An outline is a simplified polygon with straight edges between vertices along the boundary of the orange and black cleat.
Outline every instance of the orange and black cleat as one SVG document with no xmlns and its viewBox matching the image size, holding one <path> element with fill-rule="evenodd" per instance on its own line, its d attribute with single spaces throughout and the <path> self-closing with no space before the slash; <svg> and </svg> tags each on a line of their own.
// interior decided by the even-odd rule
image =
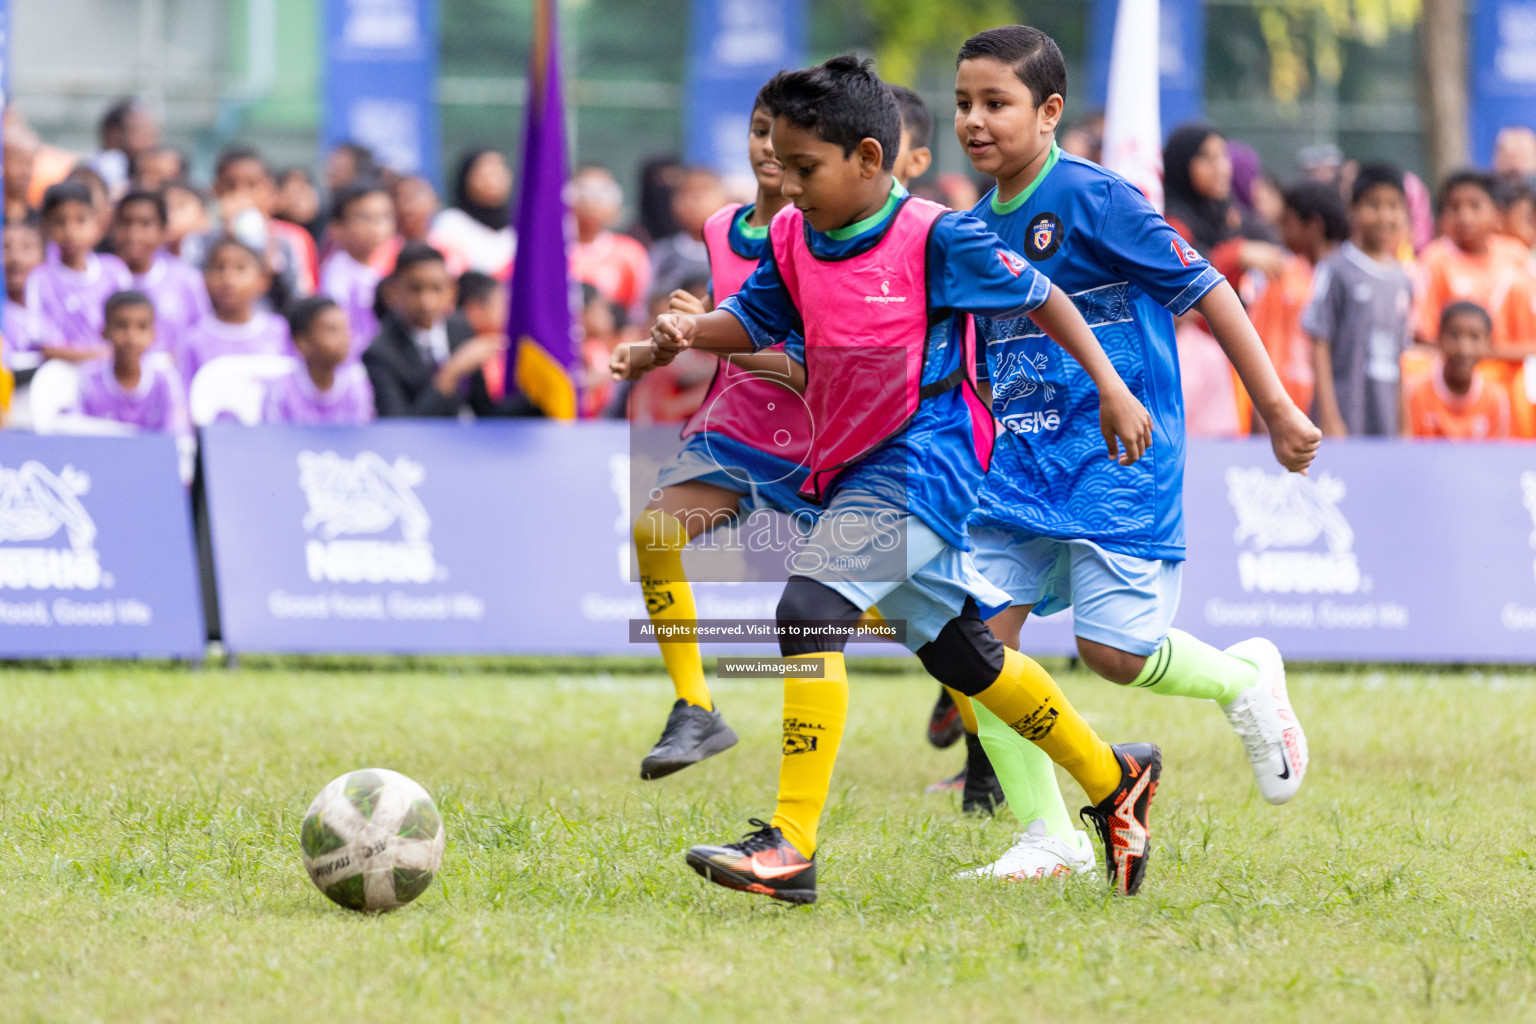
<svg viewBox="0 0 1536 1024">
<path fill-rule="evenodd" d="M 758 828 L 732 844 L 694 846 L 687 851 L 686 858 L 688 865 L 706 879 L 732 889 L 760 894 L 794 904 L 809 904 L 817 899 L 815 857 L 805 858 L 783 836 L 780 829 L 753 817 L 748 822 Z"/>
<path fill-rule="evenodd" d="M 1149 821 L 1150 804 L 1156 792 L 1161 771 L 1161 752 L 1155 744 L 1139 743 L 1111 746 L 1122 773 L 1121 781 L 1112 794 L 1096 806 L 1082 808 L 1081 817 L 1095 827 L 1103 844 L 1109 880 L 1117 895 L 1135 895 L 1140 889 L 1151 853 Z"/>
<path fill-rule="evenodd" d="M 957 743 L 964 734 L 964 724 L 958 708 L 948 691 L 941 687 L 938 698 L 931 712 L 928 726 L 927 737 L 930 744 L 939 749 L 945 749 Z"/>
</svg>

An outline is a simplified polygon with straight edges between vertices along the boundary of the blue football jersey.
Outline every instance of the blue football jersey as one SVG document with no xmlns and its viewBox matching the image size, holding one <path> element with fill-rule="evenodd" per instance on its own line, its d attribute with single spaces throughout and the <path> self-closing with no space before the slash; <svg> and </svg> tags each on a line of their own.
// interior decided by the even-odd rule
<svg viewBox="0 0 1536 1024">
<path fill-rule="evenodd" d="M 1040 177 L 1013 201 L 998 204 L 994 188 L 972 210 L 1006 243 L 1070 296 L 1131 391 L 1148 408 L 1154 422 L 1152 447 L 1134 467 L 1123 467 L 1109 460 L 1100 429 L 1098 391 L 1084 369 L 1027 317 L 977 319 L 984 360 L 978 358 L 978 375 L 991 380 L 994 413 L 1003 425 L 972 521 L 998 523 L 1053 537 L 1091 540 L 1109 550 L 1146 558 L 1180 560 L 1185 556 L 1181 493 L 1184 455 L 1183 409 L 1173 316 L 1185 312 L 1223 278 L 1165 222 L 1140 191 L 1116 174 L 1054 148 Z"/>
<path fill-rule="evenodd" d="M 922 402 L 906 429 L 874 450 L 837 478 L 831 491 L 848 487 L 885 503 L 910 510 L 950 544 L 967 549 L 966 517 L 976 505 L 981 470 L 974 452 L 970 420 L 961 391 L 955 387 Z M 960 368 L 963 350 L 956 313 L 967 312 L 1005 318 L 1023 317 L 1048 299 L 1051 283 L 971 215 L 951 211 L 938 218 L 928 236 L 926 256 L 929 327 L 921 383 L 942 382 Z M 783 283 L 771 245 L 767 246 L 756 269 L 736 295 L 724 299 L 718 307 L 736 316 L 758 349 L 783 341 L 788 354 L 804 364 L 804 323 Z M 881 240 L 907 192 L 895 183 L 886 207 L 863 222 L 827 234 L 805 228 L 810 252 L 826 262 L 825 272 L 836 273 L 836 261 L 867 250 Z"/>
</svg>

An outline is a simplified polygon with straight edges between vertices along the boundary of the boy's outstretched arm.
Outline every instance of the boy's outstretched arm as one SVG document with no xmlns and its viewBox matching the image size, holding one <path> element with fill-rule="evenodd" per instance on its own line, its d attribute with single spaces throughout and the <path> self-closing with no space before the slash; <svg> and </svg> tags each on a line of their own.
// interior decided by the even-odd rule
<svg viewBox="0 0 1536 1024">
<path fill-rule="evenodd" d="M 1236 294 L 1227 282 L 1221 280 L 1194 304 L 1205 317 L 1214 336 L 1233 365 L 1267 427 L 1276 459 L 1291 472 L 1305 472 L 1317 453 L 1323 434 L 1292 401 L 1284 389 L 1263 345 Z"/>
<path fill-rule="evenodd" d="M 731 313 L 721 309 L 703 315 L 690 315 L 671 313 L 662 314 L 652 329 L 651 357 L 654 366 L 667 366 L 680 352 L 690 348 L 697 348 L 719 354 L 754 352 L 755 348 L 742 322 Z"/>
<path fill-rule="evenodd" d="M 1149 413 L 1128 389 L 1076 307 L 1061 289 L 1053 284 L 1045 302 L 1027 314 L 1031 319 L 1078 362 L 1091 377 L 1099 391 L 1101 428 L 1110 458 L 1125 466 L 1135 463 L 1152 444 L 1152 420 Z M 1119 446 L 1125 447 L 1124 455 L 1119 452 Z"/>
</svg>

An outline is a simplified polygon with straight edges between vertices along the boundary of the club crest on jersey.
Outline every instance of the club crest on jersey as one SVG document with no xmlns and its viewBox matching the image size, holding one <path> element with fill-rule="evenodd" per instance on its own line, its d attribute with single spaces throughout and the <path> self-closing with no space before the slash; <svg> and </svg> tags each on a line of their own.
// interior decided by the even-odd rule
<svg viewBox="0 0 1536 1024">
<path fill-rule="evenodd" d="M 1048 259 L 1056 253 L 1062 243 L 1064 231 L 1061 220 L 1054 213 L 1044 212 L 1037 215 L 1030 221 L 1026 231 L 1025 244 L 1025 254 L 1030 260 L 1038 262 Z"/>
</svg>

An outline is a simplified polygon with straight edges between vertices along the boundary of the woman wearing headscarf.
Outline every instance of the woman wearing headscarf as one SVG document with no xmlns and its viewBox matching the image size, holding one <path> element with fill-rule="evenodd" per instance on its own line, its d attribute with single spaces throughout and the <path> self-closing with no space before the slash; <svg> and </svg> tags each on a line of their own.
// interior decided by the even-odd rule
<svg viewBox="0 0 1536 1024">
<path fill-rule="evenodd" d="M 1279 274 L 1285 254 L 1277 245 L 1242 238 L 1242 217 L 1232 204 L 1233 166 L 1225 138 L 1206 124 L 1187 124 L 1176 129 L 1167 140 L 1164 152 L 1165 216 L 1169 223 L 1236 287 L 1245 270 L 1259 269 L 1273 277 Z"/>
<path fill-rule="evenodd" d="M 513 181 L 510 169 L 500 153 L 490 148 L 477 148 L 466 154 L 460 164 L 455 184 L 453 205 L 434 217 L 429 237 L 430 242 L 463 266 L 503 279 L 508 278 L 516 247 L 514 233 L 510 225 L 510 204 Z"/>
</svg>

